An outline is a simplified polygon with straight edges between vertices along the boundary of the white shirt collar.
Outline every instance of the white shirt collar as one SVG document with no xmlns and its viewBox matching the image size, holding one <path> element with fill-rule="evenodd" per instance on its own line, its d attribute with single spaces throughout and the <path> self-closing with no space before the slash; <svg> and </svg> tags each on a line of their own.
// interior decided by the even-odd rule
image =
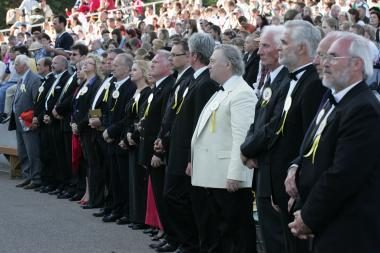
<svg viewBox="0 0 380 253">
<path fill-rule="evenodd" d="M 208 67 L 209 66 L 205 66 L 195 71 L 193 75 L 194 79 L 197 79 Z"/>
<path fill-rule="evenodd" d="M 300 69 L 313 64 L 311 61 L 310 63 L 308 63 L 304 65 L 299 67 L 292 71 L 293 72 L 295 72 Z M 296 75 L 297 79 L 299 80 L 305 71 L 306 70 L 302 71 Z"/>
<path fill-rule="evenodd" d="M 23 84 L 24 82 L 25 84 L 25 78 L 27 75 L 31 70 L 29 68 L 24 74 L 22 77 Z"/>
<path fill-rule="evenodd" d="M 169 76 L 166 76 L 156 81 L 155 85 L 156 89 L 164 80 L 165 79 Z"/>
<path fill-rule="evenodd" d="M 336 91 L 332 90 L 332 95 L 333 95 L 336 102 L 339 103 L 348 92 L 358 84 L 362 82 L 363 81 L 360 81 L 350 85 L 342 90 L 338 92 L 334 92 Z"/>
<path fill-rule="evenodd" d="M 231 91 L 235 88 L 237 84 L 241 83 L 241 81 L 242 77 L 237 75 L 234 75 L 230 77 L 222 86 L 225 92 L 226 91 Z"/>
<path fill-rule="evenodd" d="M 61 78 L 61 77 L 67 70 L 64 71 L 60 73 L 55 75 L 57 81 L 58 80 Z"/>
<path fill-rule="evenodd" d="M 130 77 L 128 75 L 127 77 L 119 81 L 115 82 L 115 86 L 116 90 L 118 90 L 122 84 L 126 82 Z"/>
<path fill-rule="evenodd" d="M 186 71 L 190 68 L 192 67 L 190 66 L 189 66 L 185 69 L 180 73 L 179 72 L 176 80 L 179 80 Z"/>
<path fill-rule="evenodd" d="M 273 81 L 277 76 L 279 73 L 284 67 L 285 66 L 281 65 L 279 66 L 275 69 L 269 73 L 270 79 L 272 83 Z"/>
</svg>

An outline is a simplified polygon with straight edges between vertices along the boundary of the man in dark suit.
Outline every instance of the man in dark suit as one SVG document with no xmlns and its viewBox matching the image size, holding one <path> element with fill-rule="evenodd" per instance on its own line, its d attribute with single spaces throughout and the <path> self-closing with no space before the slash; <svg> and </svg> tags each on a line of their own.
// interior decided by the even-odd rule
<svg viewBox="0 0 380 253">
<path fill-rule="evenodd" d="M 68 186 L 72 177 L 71 160 L 72 162 L 72 140 L 71 142 L 72 131 L 70 125 L 71 120 L 72 104 L 73 97 L 74 93 L 78 86 L 77 75 L 76 70 L 70 77 L 65 84 L 59 97 L 52 111 L 54 118 L 60 121 L 61 128 L 61 132 L 60 137 L 64 145 L 64 152 L 62 158 L 61 156 L 63 166 L 62 177 L 62 182 L 63 184 L 59 192 L 56 193 L 59 198 L 67 198 L 73 196 L 75 193 L 75 189 L 69 189 Z M 75 70 L 75 65 L 82 60 L 84 60 L 88 52 L 88 47 L 82 44 L 75 44 L 71 49 L 72 51 L 70 57 L 70 64 Z"/>
<path fill-rule="evenodd" d="M 57 56 L 53 58 L 52 64 L 52 68 L 56 76 L 56 78 L 54 82 L 51 86 L 46 95 L 44 101 L 44 110 L 43 123 L 47 126 L 48 130 L 49 140 L 51 140 L 49 143 L 49 149 L 53 150 L 54 153 L 53 164 L 49 169 L 53 175 L 54 181 L 53 179 L 49 188 L 47 185 L 43 192 L 54 192 L 56 188 L 62 185 L 63 183 L 62 171 L 64 171 L 64 159 L 63 161 L 64 153 L 64 144 L 63 144 L 61 128 L 59 120 L 55 119 L 52 112 L 57 101 L 66 83 L 70 77 L 70 75 L 67 70 L 68 68 L 68 62 L 65 57 L 61 56 Z"/>
<path fill-rule="evenodd" d="M 191 76 L 191 81 L 181 84 L 180 93 L 175 110 L 176 114 L 170 134 L 168 165 L 165 187 L 165 198 L 167 202 L 176 233 L 182 245 L 181 252 L 197 252 L 199 245 L 198 234 L 192 210 L 190 197 L 191 183 L 191 178 L 186 175 L 186 169 L 190 161 L 190 145 L 192 136 L 199 116 L 204 106 L 217 88 L 217 83 L 211 80 L 207 66 L 209 59 L 212 54 L 215 44 L 214 40 L 209 35 L 203 34 L 196 34 L 191 37 L 187 46 L 188 60 L 195 72 Z M 179 49 L 173 47 L 173 51 Z"/>
<path fill-rule="evenodd" d="M 164 160 L 161 153 L 156 153 L 154 150 L 154 143 L 157 138 L 165 112 L 170 93 L 175 83 L 175 80 L 172 75 L 171 66 L 169 60 L 170 52 L 165 50 L 161 50 L 156 53 L 154 58 L 152 59 L 150 73 L 155 82 L 152 92 L 143 106 L 142 111 L 144 115 L 141 121 L 141 134 L 142 138 L 140 142 L 140 156 L 139 160 L 140 164 L 148 168 L 151 179 L 152 187 L 159 216 L 165 232 L 168 234 L 168 246 L 176 249 L 178 245 L 173 232 L 167 211 L 167 207 L 163 199 L 163 194 L 165 178 L 165 167 Z"/>
<path fill-rule="evenodd" d="M 250 34 L 245 40 L 244 49 L 245 53 L 243 59 L 243 60 L 245 64 L 245 72 L 243 76 L 244 79 L 252 88 L 254 83 L 256 82 L 259 70 L 260 62 L 260 57 L 258 54 L 258 48 L 259 42 L 258 35 L 254 34 Z"/>
<path fill-rule="evenodd" d="M 40 155 L 41 161 L 41 178 L 42 188 L 52 184 L 54 180 L 51 167 L 53 166 L 54 151 L 48 147 L 52 147 L 49 137 L 48 127 L 43 123 L 43 119 L 45 106 L 45 99 L 49 91 L 55 80 L 55 76 L 52 70 L 52 59 L 47 57 L 48 58 L 41 58 L 37 63 L 37 69 L 38 73 L 42 78 L 42 82 L 38 90 L 38 94 L 34 101 L 34 105 L 33 110 L 34 110 L 33 123 L 35 127 L 39 129 L 40 143 L 40 150 L 44 151 Z"/>
<path fill-rule="evenodd" d="M 331 45 L 323 60 L 324 69 L 323 76 L 323 84 L 331 90 L 330 96 L 313 121 L 308 132 L 305 137 L 296 164 L 298 165 L 296 182 L 299 193 L 296 208 L 301 208 L 294 213 L 295 219 L 289 226 L 293 234 L 302 239 L 308 239 L 313 237 L 313 252 L 362 252 L 367 253 L 379 251 L 380 221 L 377 211 L 380 207 L 378 196 L 380 192 L 379 149 L 380 136 L 378 132 L 380 125 L 380 116 L 379 103 L 364 81 L 373 73 L 369 41 L 359 36 L 352 34 L 348 34 L 341 37 Z"/>
<path fill-rule="evenodd" d="M 122 225 L 129 223 L 129 207 L 128 162 L 128 152 L 120 147 L 118 144 L 124 129 L 120 127 L 123 124 L 117 124 L 125 117 L 125 106 L 133 96 L 137 86 L 131 81 L 129 76 L 133 63 L 133 58 L 128 54 L 123 53 L 116 56 L 113 62 L 113 74 L 114 80 L 110 88 L 107 106 L 109 112 L 104 120 L 106 129 L 104 130 L 103 135 L 104 140 L 108 143 L 110 160 L 111 176 L 111 187 L 113 198 L 113 209 L 111 214 L 103 218 L 103 222 L 112 222 L 117 221 L 117 224 Z"/>
<path fill-rule="evenodd" d="M 268 71 L 264 85 L 259 92 L 259 100 L 256 105 L 255 114 L 255 119 L 248 132 L 245 141 L 241 146 L 242 160 L 247 166 L 256 168 L 255 172 L 256 188 L 256 200 L 258 211 L 260 228 L 262 233 L 265 248 L 267 252 L 285 252 L 284 232 L 282 228 L 280 215 L 272 206 L 272 192 L 270 170 L 270 152 L 268 152 L 269 145 L 276 136 L 276 132 L 282 112 L 283 105 L 285 98 L 283 89 L 288 86 L 289 81 L 287 68 L 278 63 L 278 48 L 280 45 L 280 37 L 284 30 L 283 26 L 266 26 L 263 31 L 260 38 L 260 46 L 258 52 L 262 64 Z"/>
<path fill-rule="evenodd" d="M 96 193 L 103 192 L 104 203 L 104 208 L 93 214 L 96 217 L 102 217 L 110 215 L 112 211 L 112 205 L 113 205 L 111 185 L 110 164 L 110 160 L 108 154 L 108 146 L 103 137 L 103 132 L 105 128 L 102 124 L 102 120 L 106 118 L 108 113 L 107 103 L 109 98 L 109 90 L 112 82 L 114 84 L 114 78 L 112 75 L 112 64 L 117 55 L 123 53 L 124 50 L 118 49 L 107 50 L 107 55 L 102 60 L 102 70 L 105 77 L 104 81 L 97 91 L 94 98 L 91 102 L 91 110 L 100 110 L 101 114 L 97 117 L 93 116 L 89 121 L 95 140 L 93 144 L 95 151 L 94 155 L 89 154 L 89 160 L 92 160 L 94 171 L 98 176 L 91 181 L 95 182 L 89 189 L 90 193 L 92 192 Z"/>
<path fill-rule="evenodd" d="M 61 15 L 58 15 L 53 18 L 53 26 L 56 32 L 56 37 L 54 49 L 49 46 L 45 46 L 44 48 L 47 52 L 56 56 L 57 55 L 62 55 L 67 58 L 71 55 L 66 51 L 69 51 L 73 45 L 74 41 L 71 35 L 65 30 L 67 23 L 66 17 L 65 17 Z"/>
<path fill-rule="evenodd" d="M 283 230 L 285 234 L 287 252 L 297 252 L 305 250 L 307 245 L 293 237 L 286 225 L 292 217 L 288 215 L 288 196 L 285 190 L 284 183 L 287 173 L 287 169 L 291 161 L 296 157 L 304 135 L 318 108 L 323 96 L 325 89 L 322 85 L 317 72 L 311 61 L 315 54 L 316 49 L 321 37 L 320 32 L 308 22 L 296 20 L 287 22 L 285 26 L 285 30 L 281 37 L 281 44 L 279 48 L 279 63 L 288 68 L 291 81 L 288 85 L 284 87 L 285 102 L 283 103 L 281 117 L 275 129 L 275 137 L 270 143 L 268 147 L 270 158 L 270 164 L 269 168 L 272 198 L 274 203 L 279 207 L 281 216 Z"/>
<path fill-rule="evenodd" d="M 38 131 L 35 127 L 31 125 L 32 119 L 26 116 L 25 114 L 31 112 L 34 100 L 37 95 L 39 86 L 41 83 L 40 77 L 30 70 L 28 57 L 24 55 L 18 55 L 15 60 L 15 69 L 17 73 L 22 76 L 17 84 L 17 88 L 12 107 L 11 120 L 10 125 L 9 123 L 10 130 L 16 130 L 17 144 L 17 149 L 20 160 L 22 175 L 25 180 L 24 182 L 18 185 L 18 187 L 24 187 L 24 189 L 33 189 L 39 187 L 41 183 L 40 174 L 40 168 L 41 164 L 40 159 L 39 138 Z"/>
</svg>

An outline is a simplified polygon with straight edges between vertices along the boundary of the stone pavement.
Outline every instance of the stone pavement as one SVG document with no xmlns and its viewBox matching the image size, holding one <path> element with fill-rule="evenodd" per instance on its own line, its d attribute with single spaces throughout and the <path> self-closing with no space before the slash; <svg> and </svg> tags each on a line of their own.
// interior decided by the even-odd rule
<svg viewBox="0 0 380 253">
<path fill-rule="evenodd" d="M 10 180 L 8 173 L 0 172 L 0 252 L 9 253 L 113 253 L 148 253 L 155 252 L 147 246 L 151 242 L 148 236 L 144 235 L 141 231 L 133 231 L 125 225 L 121 226 L 114 223 L 110 224 L 105 224 L 98 218 L 93 217 L 92 213 L 97 210 L 82 210 L 77 203 L 73 203 L 67 200 L 59 200 L 54 196 L 38 193 L 33 191 L 16 188 L 15 186 L 21 180 Z M 6 169 L 0 159 L 0 169 Z"/>
</svg>

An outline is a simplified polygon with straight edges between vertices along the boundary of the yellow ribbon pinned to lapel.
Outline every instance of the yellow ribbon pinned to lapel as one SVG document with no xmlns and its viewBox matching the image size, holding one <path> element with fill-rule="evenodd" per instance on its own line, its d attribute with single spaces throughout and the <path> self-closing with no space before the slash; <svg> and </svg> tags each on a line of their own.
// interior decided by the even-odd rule
<svg viewBox="0 0 380 253">
<path fill-rule="evenodd" d="M 144 118 L 146 118 L 147 117 L 149 112 L 151 102 L 150 104 L 149 102 L 145 110 L 144 114 Z"/>
<path fill-rule="evenodd" d="M 138 113 L 138 101 L 134 101 L 133 105 L 132 106 L 132 111 L 133 113 L 134 109 L 136 109 L 135 112 Z"/>
<path fill-rule="evenodd" d="M 184 101 L 184 97 L 183 97 L 179 106 L 176 112 L 176 114 L 180 114 L 178 113 L 180 112 Z M 175 108 L 174 106 L 173 110 Z"/>
<path fill-rule="evenodd" d="M 303 156 L 306 158 L 312 156 L 312 164 L 314 164 L 316 152 L 318 148 L 321 136 L 321 134 L 318 134 L 314 140 L 312 145 L 309 151 L 306 155 Z"/>
<path fill-rule="evenodd" d="M 214 133 L 215 131 L 215 119 L 216 121 L 215 117 L 215 113 L 216 114 L 215 110 L 213 110 L 211 116 L 210 132 Z"/>
<path fill-rule="evenodd" d="M 283 136 L 284 127 L 288 113 L 289 112 L 285 111 L 284 116 L 283 116 L 281 121 L 281 125 L 277 132 L 276 131 L 276 135 L 282 134 Z"/>
<path fill-rule="evenodd" d="M 111 110 L 111 111 L 115 111 L 114 110 L 118 101 L 118 98 L 116 98 L 115 102 Z"/>
<path fill-rule="evenodd" d="M 109 92 L 109 88 L 110 87 L 106 88 L 106 91 L 102 101 L 105 102 L 109 101 L 108 100 Z"/>
</svg>

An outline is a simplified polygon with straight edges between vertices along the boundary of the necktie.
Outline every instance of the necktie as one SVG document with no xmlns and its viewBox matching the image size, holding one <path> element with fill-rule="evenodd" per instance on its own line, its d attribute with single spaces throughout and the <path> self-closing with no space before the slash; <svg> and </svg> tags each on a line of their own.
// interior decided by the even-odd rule
<svg viewBox="0 0 380 253">
<path fill-rule="evenodd" d="M 262 65 L 260 79 L 258 86 L 259 91 L 260 90 L 264 84 L 265 77 L 269 72 L 267 68 L 263 66 Z"/>
<path fill-rule="evenodd" d="M 217 89 L 217 91 L 224 91 L 224 90 L 223 86 L 218 86 Z"/>
</svg>

